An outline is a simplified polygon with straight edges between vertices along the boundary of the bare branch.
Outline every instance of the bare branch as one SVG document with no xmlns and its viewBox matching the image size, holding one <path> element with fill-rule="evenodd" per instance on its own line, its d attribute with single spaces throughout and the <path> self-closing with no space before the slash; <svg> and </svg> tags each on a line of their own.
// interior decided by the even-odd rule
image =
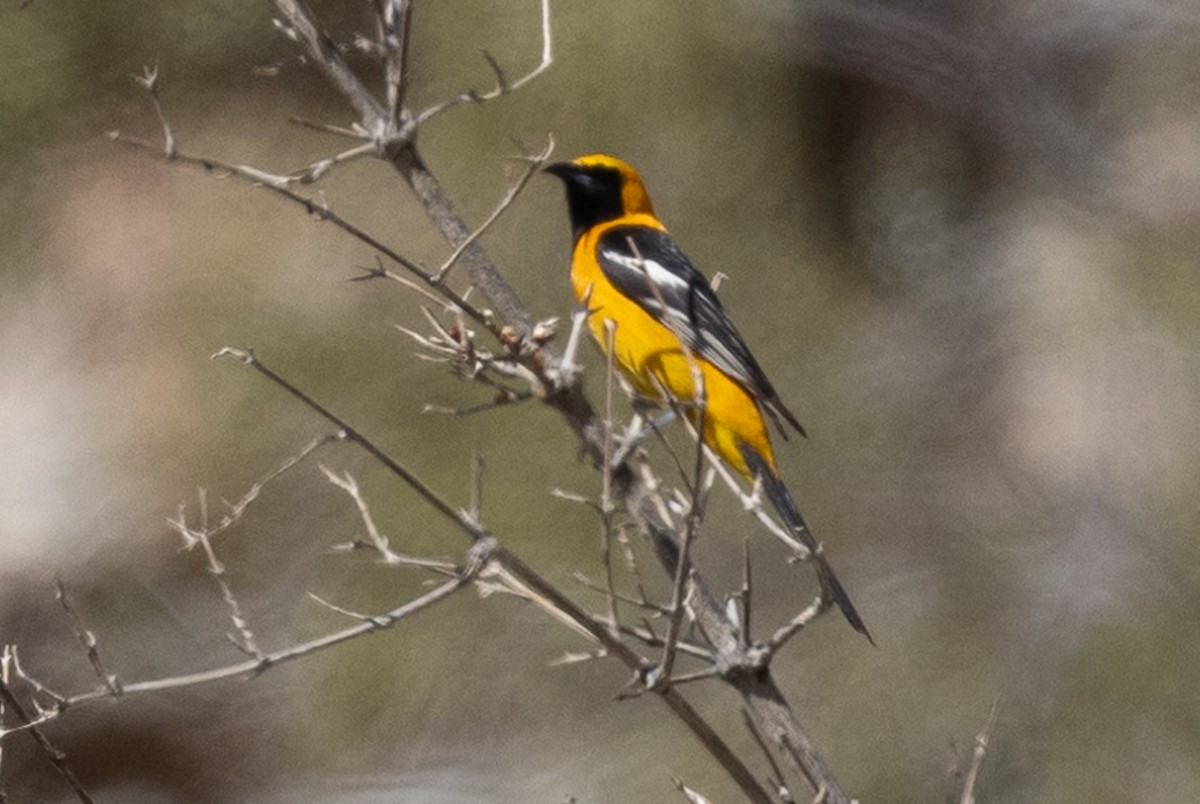
<svg viewBox="0 0 1200 804">
<path fill-rule="evenodd" d="M 550 667 L 558 667 L 606 658 L 609 654 L 601 648 L 600 650 L 585 652 L 568 652 L 549 663 Z"/>
<path fill-rule="evenodd" d="M 610 318 L 604 320 L 605 330 L 605 345 L 606 369 L 604 435 L 602 475 L 601 510 L 607 515 L 615 509 L 612 497 L 612 465 L 613 461 L 615 420 L 614 407 L 614 391 L 617 384 L 616 366 L 615 362 L 617 322 Z"/>
<path fill-rule="evenodd" d="M 374 519 L 357 483 L 349 472 L 338 475 L 323 465 L 319 465 L 321 470 L 329 482 L 349 494 L 357 507 L 370 540 L 370 548 L 377 552 L 384 563 L 391 565 L 408 566 L 426 569 L 445 575 L 454 575 L 457 569 L 452 562 L 418 558 L 394 552 L 390 548 L 388 540 L 377 528 Z M 348 544 L 335 546 L 334 552 L 342 552 L 368 546 L 359 540 Z"/>
<path fill-rule="evenodd" d="M 21 665 L 18 648 L 15 644 L 9 647 L 12 669 L 18 678 L 28 684 L 33 688 L 35 695 L 44 695 L 51 700 L 50 710 L 61 709 L 66 701 L 66 697 L 54 691 L 27 673 Z M 32 702 L 40 711 L 44 708 L 35 697 Z"/>
<path fill-rule="evenodd" d="M 387 116 L 384 110 L 349 67 L 345 64 L 334 42 L 320 29 L 310 11 L 298 0 L 274 0 L 275 6 L 284 17 L 284 21 L 277 21 L 277 26 L 290 38 L 303 44 L 319 67 L 353 107 L 366 128 L 377 138 L 383 138 Z"/>
<path fill-rule="evenodd" d="M 267 485 L 300 463 L 313 452 L 325 445 L 340 440 L 339 434 L 327 434 L 315 438 L 297 453 L 287 458 L 281 463 L 254 482 L 245 494 L 234 503 L 225 503 L 229 509 L 214 526 L 205 528 L 207 535 L 211 539 L 227 530 L 240 520 L 251 503 L 255 501 Z M 185 549 L 192 549 L 199 541 L 197 535 L 187 526 L 182 504 L 177 519 L 167 521 L 183 539 Z"/>
<path fill-rule="evenodd" d="M 0 679 L 0 698 L 13 713 L 25 725 L 22 730 L 29 734 L 47 759 L 63 779 L 74 795 L 84 804 L 93 804 L 94 800 L 80 782 L 68 764 L 66 754 L 54 746 L 42 732 L 34 718 L 29 715 L 20 701 L 13 692 L 6 679 Z"/>
<path fill-rule="evenodd" d="M 226 578 L 225 566 L 217 557 L 209 535 L 207 516 L 207 499 L 205 491 L 200 489 L 200 504 L 202 523 L 200 530 L 193 532 L 203 547 L 209 571 L 218 585 L 232 622 L 238 634 L 227 634 L 233 645 L 247 655 L 257 658 L 262 656 L 248 622 L 241 612 L 241 607 Z"/>
<path fill-rule="evenodd" d="M 315 162 L 307 167 L 285 175 L 260 174 L 265 183 L 283 185 L 294 184 L 312 184 L 320 180 L 333 168 L 362 158 L 375 156 L 376 149 L 373 143 L 364 143 L 332 156 Z"/>
<path fill-rule="evenodd" d="M 679 561 L 677 565 L 672 596 L 671 613 L 668 622 L 668 630 L 664 645 L 662 658 L 651 683 L 670 683 L 680 630 L 686 607 L 685 597 L 689 579 L 692 571 L 688 556 L 694 535 L 696 519 L 689 516 L 681 540 Z"/>
<path fill-rule="evenodd" d="M 586 506 L 600 514 L 599 505 L 592 499 L 583 495 L 558 488 L 555 488 L 550 491 L 551 496 L 571 502 Z"/>
<path fill-rule="evenodd" d="M 533 391 L 518 391 L 505 387 L 501 387 L 494 398 L 490 401 L 461 408 L 452 408 L 426 403 L 421 412 L 454 416 L 471 416 L 486 411 L 508 406 L 534 398 Z"/>
<path fill-rule="evenodd" d="M 469 246 L 473 243 L 508 209 L 538 170 L 547 162 L 555 147 L 553 135 L 549 135 L 546 148 L 540 153 L 527 158 L 525 170 L 510 188 L 494 210 L 477 229 L 458 245 L 447 259 L 432 276 L 432 284 L 437 285 L 442 283 L 450 270 Z"/>
<path fill-rule="evenodd" d="M 417 264 L 403 256 L 363 230 L 333 212 L 326 204 L 317 202 L 293 191 L 286 186 L 287 182 L 251 167 L 234 165 L 212 158 L 189 154 L 177 148 L 170 152 L 165 152 L 158 146 L 140 139 L 129 137 L 115 131 L 108 135 L 113 141 L 162 158 L 167 161 L 199 168 L 209 173 L 237 178 L 281 196 L 299 206 L 318 221 L 327 221 L 394 262 L 431 287 L 432 276 Z M 445 285 L 436 285 L 437 291 L 442 298 L 438 301 L 452 304 L 499 337 L 501 328 L 495 325 L 490 316 L 478 309 Z"/>
<path fill-rule="evenodd" d="M 0 696 L 0 804 L 6 804 L 8 799 L 3 783 L 3 737 L 5 733 L 5 699 Z M 11 683 L 12 655 L 12 646 L 6 644 L 0 652 L 0 683 L 7 686 Z"/>
<path fill-rule="evenodd" d="M 496 389 L 498 394 L 491 402 L 460 411 L 427 404 L 425 411 L 460 414 L 471 413 L 531 397 L 546 388 L 542 378 L 534 371 L 524 365 L 520 355 L 512 355 L 511 348 L 500 354 L 478 347 L 474 332 L 468 328 L 461 312 L 454 309 L 447 310 L 457 318 L 453 324 L 445 325 L 426 306 L 421 309 L 434 333 L 429 336 L 398 325 L 397 329 L 416 342 L 424 350 L 414 353 L 418 359 L 447 365 L 456 376 L 472 380 Z M 528 387 L 528 391 L 518 391 L 490 376 L 492 373 L 506 379 L 518 379 Z M 504 339 L 509 334 L 507 326 L 500 335 Z"/>
<path fill-rule="evenodd" d="M 164 141 L 163 149 L 169 158 L 173 158 L 175 151 L 175 139 L 167 119 L 158 94 L 158 68 L 156 64 L 153 68 L 144 64 L 142 74 L 133 76 L 134 80 L 147 91 L 151 98 L 156 115 L 162 128 Z"/>
<path fill-rule="evenodd" d="M 346 439 L 357 443 L 374 458 L 465 532 L 475 543 L 471 553 L 486 549 L 487 562 L 483 562 L 489 573 L 499 576 L 511 587 L 527 590 L 527 595 L 554 616 L 589 636 L 643 678 L 649 669 L 644 659 L 611 634 L 604 624 L 591 617 L 513 554 L 506 550 L 480 525 L 454 509 L 411 472 L 340 418 L 258 360 L 252 352 L 226 347 L 215 355 L 232 357 L 253 368 L 309 408 L 338 427 Z M 667 686 L 654 690 L 672 709 L 739 785 L 751 800 L 763 804 L 770 802 L 770 797 L 726 743 L 678 692 Z M 227 668 L 220 673 L 235 675 L 256 670 L 256 663 L 238 670 Z M 210 679 L 210 675 L 200 674 L 191 678 Z M 451 582 L 457 588 L 462 582 L 457 580 Z M 269 656 L 259 662 L 270 662 Z M 358 627 L 371 626 L 374 621 Z"/>
<path fill-rule="evenodd" d="M 742 641 L 743 647 L 749 647 L 752 637 L 751 627 L 752 623 L 752 580 L 751 557 L 748 533 L 743 538 L 743 579 L 741 588 L 738 595 L 741 605 L 741 616 L 739 625 L 742 635 Z"/>
<path fill-rule="evenodd" d="M 483 501 L 483 475 L 485 466 L 483 458 L 477 452 L 473 452 L 470 470 L 470 499 L 467 516 L 477 524 L 481 523 L 481 513 Z"/>
<path fill-rule="evenodd" d="M 380 155 L 391 162 L 416 193 L 428 216 L 456 248 L 470 237 L 470 232 L 455 211 L 452 204 L 413 146 L 413 136 L 418 126 L 435 113 L 456 104 L 454 100 L 426 112 L 414 121 L 403 109 L 402 78 L 407 71 L 402 62 L 407 56 L 407 44 L 402 42 L 392 62 L 391 74 L 399 73 L 394 94 L 399 116 L 394 118 L 385 112 L 344 64 L 326 36 L 318 28 L 311 15 L 298 0 L 274 0 L 288 22 L 283 28 L 293 39 L 302 43 L 310 56 L 342 91 L 359 113 L 362 127 L 370 133 Z M 528 335 L 531 325 L 526 311 L 513 290 L 490 262 L 477 243 L 471 242 L 462 254 L 472 283 L 497 307 L 502 318 L 522 336 Z M 530 73 L 505 88 L 500 94 L 519 88 L 548 68 L 552 60 L 550 31 L 549 0 L 542 0 L 543 55 L 541 64 Z M 389 12 L 377 2 L 377 9 L 384 14 Z"/>
<path fill-rule="evenodd" d="M 615 426 L 613 407 L 616 374 L 614 361 L 616 322 L 608 318 L 605 322 L 606 352 L 606 380 L 604 434 L 604 457 L 602 469 L 602 488 L 600 506 L 601 517 L 602 563 L 604 567 L 609 618 L 613 628 L 619 628 L 620 621 L 614 585 L 611 551 L 613 534 L 612 517 L 615 507 L 612 497 L 612 475 L 613 433 Z"/>
<path fill-rule="evenodd" d="M 372 615 L 363 614 L 337 605 L 309 591 L 308 597 L 319 605 L 328 609 L 336 613 L 358 621 L 366 622 L 372 620 Z"/>
<path fill-rule="evenodd" d="M 656 616 L 666 615 L 670 613 L 670 608 L 654 602 L 648 599 L 643 595 L 638 598 L 616 592 L 614 592 L 618 600 L 649 612 Z M 608 594 L 608 587 L 594 582 L 580 571 L 573 573 L 574 579 L 587 588 L 602 594 Z"/>
<path fill-rule="evenodd" d="M 531 71 L 513 82 L 509 82 L 500 66 L 488 53 L 483 56 L 496 75 L 497 85 L 493 90 L 485 93 L 469 90 L 424 110 L 416 116 L 416 125 L 419 127 L 433 117 L 452 108 L 469 103 L 483 103 L 497 99 L 519 89 L 549 69 L 553 62 L 553 56 L 549 0 L 541 0 L 541 15 L 542 50 L 540 63 Z"/>
<path fill-rule="evenodd" d="M 603 426 L 573 380 L 574 373 L 556 365 L 552 355 L 529 337 L 534 325 L 530 315 L 460 217 L 410 138 L 416 121 L 404 120 L 402 90 L 396 90 L 399 119 L 384 111 L 347 69 L 299 2 L 275 1 L 289 21 L 283 30 L 306 46 L 310 55 L 349 98 L 362 117 L 362 127 L 378 145 L 379 151 L 408 182 L 430 218 L 460 255 L 471 282 L 497 311 L 477 310 L 442 286 L 437 293 L 498 337 L 512 356 L 511 371 L 522 370 L 538 384 L 539 397 L 561 412 L 582 441 L 587 455 L 598 466 L 611 466 L 611 498 L 622 503 L 649 538 L 669 574 L 687 573 L 687 597 L 700 629 L 728 671 L 724 677 L 740 691 L 769 742 L 786 747 L 815 789 L 828 791 L 831 802 L 848 801 L 790 711 L 765 667 L 758 673 L 739 675 L 739 668 L 749 667 L 737 624 L 726 616 L 680 551 L 672 511 L 648 465 L 642 460 L 629 464 L 606 460 Z M 514 556 L 497 547 L 493 567 L 509 574 L 599 642 L 605 654 L 614 656 L 632 669 L 643 686 L 649 669 L 648 662 L 611 634 L 605 623 L 583 612 Z M 295 387 L 260 365 L 249 352 L 222 350 L 258 370 L 343 431 L 345 439 L 355 441 L 480 544 L 492 541 L 487 531 L 447 504 L 393 459 Z M 681 695 L 668 686 L 654 690 L 707 747 L 752 801 L 765 802 L 773 799 Z M 543 60 L 537 69 L 512 84 L 496 66 L 498 97 L 524 84 L 550 65 L 549 0 L 543 0 Z M 292 200 L 323 221 L 333 219 L 327 207 L 269 183 L 264 185 Z M 278 180 L 252 169 L 226 170 L 226 166 L 196 160 L 198 166 L 255 182 Z M 429 288 L 434 275 L 400 257 L 396 262 Z M 420 114 L 419 123 L 445 108 L 475 99 L 466 94 Z M 691 484 L 693 498 L 688 515 L 699 509 L 703 486 L 698 474 Z M 358 235 L 350 225 L 337 225 L 374 248 L 375 240 Z M 583 313 L 573 334 L 576 344 L 587 314 Z M 505 365 L 497 359 L 493 368 L 502 373 Z M 375 0 L 379 10 L 390 0 Z M 392 252 L 379 251 L 394 259 Z"/>
<path fill-rule="evenodd" d="M 408 64 L 413 6 L 411 0 L 380 0 L 378 6 L 379 23 L 385 63 L 385 80 L 387 91 L 388 118 L 392 126 L 398 128 L 402 123 L 405 110 L 409 73 Z"/>
<path fill-rule="evenodd" d="M 415 613 L 431 606 L 457 591 L 470 581 L 473 575 L 465 570 L 461 575 L 438 586 L 417 598 L 384 614 L 371 616 L 355 625 L 307 642 L 269 653 L 264 653 L 260 657 L 239 663 L 190 674 L 134 683 L 124 684 L 121 694 L 128 695 L 190 687 L 238 677 L 253 677 L 281 664 L 316 653 L 368 633 L 387 629 Z M 65 705 L 77 706 L 111 696 L 104 690 L 79 695 L 66 699 Z"/>
<path fill-rule="evenodd" d="M 588 308 L 593 287 L 589 286 L 585 291 L 580 305 L 571 315 L 571 329 L 565 349 L 558 365 L 558 369 L 562 377 L 566 378 L 575 376 L 580 369 L 577 359 L 578 350 L 582 333 L 589 317 L 594 312 Z"/>
<path fill-rule="evenodd" d="M 665 640 L 659 636 L 647 625 L 640 627 L 617 623 L 615 629 L 618 633 L 632 637 L 649 647 L 655 647 L 660 648 L 665 646 Z M 676 640 L 676 650 L 707 662 L 712 663 L 717 661 L 716 655 L 709 649 L 693 642 L 682 640 Z M 705 677 L 712 677 L 723 671 L 715 670 Z M 612 626 L 612 621 L 600 620 L 607 625 Z M 673 684 L 677 679 L 672 679 Z"/>
<path fill-rule="evenodd" d="M 298 116 L 293 116 L 288 119 L 290 123 L 312 130 L 333 135 L 344 138 L 360 141 L 366 139 L 369 135 L 357 124 L 350 128 L 323 123 Z"/>
<path fill-rule="evenodd" d="M 784 774 L 761 732 L 748 712 L 743 708 L 742 713 L 744 725 L 751 734 L 770 766 L 773 776 L 768 777 L 768 781 L 778 792 L 780 801 L 784 804 L 794 804 L 795 800 L 786 784 Z"/>
<path fill-rule="evenodd" d="M 263 364 L 251 351 L 226 347 L 217 352 L 213 357 L 231 357 L 248 366 L 264 376 L 323 418 L 338 427 L 342 437 L 359 445 L 379 462 L 416 492 L 440 513 L 455 523 L 476 542 L 488 535 L 482 529 L 467 520 L 444 501 L 413 473 L 336 415 L 281 376 Z"/>
<path fill-rule="evenodd" d="M 658 669 L 659 677 L 664 683 L 670 683 L 675 655 L 675 645 L 678 639 L 685 608 L 685 595 L 691 570 L 689 552 L 703 517 L 705 497 L 702 481 L 705 454 L 703 435 L 707 411 L 705 382 L 700 367 L 689 349 L 685 345 L 684 352 L 691 368 L 696 416 L 695 428 L 697 437 L 690 494 L 690 505 L 681 540 L 672 596 L 672 611 L 662 660 Z M 660 292 L 648 271 L 644 271 L 647 280 L 660 300 L 663 310 L 667 309 Z M 631 239 L 630 244 L 640 262 L 641 257 Z"/>
<path fill-rule="evenodd" d="M 350 278 L 350 281 L 364 281 L 381 278 L 386 278 L 392 280 L 417 293 L 432 302 L 448 309 L 456 309 L 447 299 L 429 290 L 427 286 L 413 281 L 384 267 L 377 256 L 377 265 L 373 268 L 362 268 L 362 274 Z"/>
<path fill-rule="evenodd" d="M 766 530 L 785 544 L 792 552 L 793 559 L 800 561 L 808 560 L 809 550 L 771 516 L 762 503 L 762 496 L 760 492 L 760 485 L 757 481 L 749 494 L 745 492 L 740 481 L 736 479 L 721 459 L 706 446 L 706 456 L 716 476 L 721 478 L 740 501 L 744 509 L 754 517 Z"/>
<path fill-rule="evenodd" d="M 713 804 L 710 800 L 692 788 L 686 785 L 678 778 L 672 777 L 672 780 L 677 790 L 682 793 L 690 804 Z"/>
<path fill-rule="evenodd" d="M 500 547 L 495 561 L 507 572 L 584 630 L 609 653 L 635 672 L 642 680 L 651 669 L 644 660 L 611 634 L 604 624 L 591 617 L 514 555 Z M 730 775 L 750 801 L 760 804 L 770 804 L 772 799 L 728 745 L 673 686 L 665 685 L 650 689 L 664 701 Z"/>
<path fill-rule="evenodd" d="M 464 265 L 471 285 L 480 291 L 494 309 L 497 322 L 488 327 L 505 343 L 512 343 L 514 353 L 518 351 L 522 341 L 531 334 L 534 324 L 532 317 L 513 288 L 499 271 L 476 240 L 468 244 L 459 259 Z M 456 210 L 452 202 L 433 173 L 429 169 L 414 146 L 409 146 L 395 155 L 391 163 L 412 189 L 430 221 L 435 225 L 451 245 L 456 248 L 470 237 L 471 231 Z M 510 327 L 512 336 L 506 338 L 503 331 Z M 549 356 L 544 356 L 543 364 L 549 364 Z"/>
<path fill-rule="evenodd" d="M 648 596 L 646 590 L 640 567 L 630 540 L 627 535 L 625 526 L 617 527 L 616 539 L 621 548 L 625 561 L 626 567 L 632 577 L 635 589 L 641 600 L 647 600 Z"/>
<path fill-rule="evenodd" d="M 797 633 L 810 623 L 826 608 L 827 604 L 822 596 L 818 596 L 811 604 L 804 609 L 794 618 L 775 632 L 765 645 L 765 649 L 759 661 L 763 663 L 768 662 L 781 647 Z"/>
<path fill-rule="evenodd" d="M 992 706 L 986 726 L 975 738 L 975 744 L 971 764 L 967 773 L 960 799 L 960 804 L 976 804 L 975 788 L 979 772 L 983 762 L 996 721 L 998 709 L 999 699 L 997 699 Z"/>
<path fill-rule="evenodd" d="M 120 682 L 117 675 L 108 673 L 100 657 L 97 639 L 94 633 L 85 627 L 80 617 L 70 602 L 61 579 L 56 578 L 54 582 L 56 599 L 69 619 L 75 632 L 76 637 L 85 650 L 88 659 L 96 675 L 100 680 L 114 695 L 120 695 Z"/>
</svg>

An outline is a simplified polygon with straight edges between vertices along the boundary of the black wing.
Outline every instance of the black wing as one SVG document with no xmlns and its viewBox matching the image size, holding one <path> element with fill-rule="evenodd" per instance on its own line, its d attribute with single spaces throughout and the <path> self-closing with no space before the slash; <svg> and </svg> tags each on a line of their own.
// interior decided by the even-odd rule
<svg viewBox="0 0 1200 804">
<path fill-rule="evenodd" d="M 693 352 L 714 365 L 741 385 L 763 404 L 778 424 L 780 416 L 804 435 L 804 429 L 783 403 L 723 308 L 708 282 L 666 232 L 643 226 L 617 226 L 603 233 L 596 246 L 597 260 L 606 277 L 621 293 L 637 302 L 644 310 L 669 329 Z"/>
</svg>

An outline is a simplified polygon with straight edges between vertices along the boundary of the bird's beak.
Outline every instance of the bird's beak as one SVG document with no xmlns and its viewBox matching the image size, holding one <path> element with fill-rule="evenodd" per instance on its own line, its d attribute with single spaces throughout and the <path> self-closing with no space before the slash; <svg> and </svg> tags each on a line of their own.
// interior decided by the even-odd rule
<svg viewBox="0 0 1200 804">
<path fill-rule="evenodd" d="M 571 162 L 557 162 L 549 165 L 543 168 L 543 172 L 553 175 L 564 181 L 568 180 L 572 177 L 578 175 L 580 170 L 579 166 Z"/>
</svg>

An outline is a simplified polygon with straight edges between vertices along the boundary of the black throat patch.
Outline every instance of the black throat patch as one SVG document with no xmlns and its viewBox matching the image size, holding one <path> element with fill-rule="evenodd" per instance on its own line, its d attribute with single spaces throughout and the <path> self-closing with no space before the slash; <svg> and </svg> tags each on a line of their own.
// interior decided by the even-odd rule
<svg viewBox="0 0 1200 804">
<path fill-rule="evenodd" d="M 589 167 L 564 176 L 570 220 L 574 239 L 578 240 L 584 231 L 595 225 L 619 218 L 624 212 L 622 198 L 621 175 L 615 168 L 603 167 Z"/>
</svg>

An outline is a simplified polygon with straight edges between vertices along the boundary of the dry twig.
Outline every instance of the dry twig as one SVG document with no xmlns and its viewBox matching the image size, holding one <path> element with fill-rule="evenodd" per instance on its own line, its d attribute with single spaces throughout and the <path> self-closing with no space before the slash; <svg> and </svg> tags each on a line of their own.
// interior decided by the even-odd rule
<svg viewBox="0 0 1200 804">
<path fill-rule="evenodd" d="M 120 682 L 117 676 L 108 672 L 101 659 L 97 639 L 94 633 L 85 627 L 80 617 L 69 600 L 63 582 L 57 577 L 54 582 L 56 599 L 67 616 L 70 620 L 77 639 L 84 649 L 95 674 L 114 696 L 119 695 L 121 690 Z"/>
<path fill-rule="evenodd" d="M 497 89 L 488 94 L 466 93 L 414 116 L 405 110 L 411 3 L 400 0 L 375 0 L 381 19 L 380 49 L 385 61 L 387 102 L 381 105 L 343 61 L 338 50 L 299 0 L 274 0 L 281 14 L 280 30 L 303 46 L 311 60 L 338 87 L 360 118 L 349 131 L 372 143 L 376 155 L 390 162 L 411 187 L 430 220 L 443 232 L 453 249 L 451 262 L 437 272 L 428 272 L 333 213 L 327 205 L 300 196 L 287 187 L 294 179 L 180 153 L 163 116 L 166 159 L 259 184 L 301 206 L 320 220 L 327 220 L 399 265 L 455 315 L 464 315 L 487 329 L 505 348 L 505 354 L 484 359 L 469 337 L 445 339 L 450 333 L 434 322 L 435 337 L 419 336 L 453 365 L 465 366 L 472 377 L 484 376 L 480 367 L 518 377 L 564 417 L 580 438 L 587 455 L 605 474 L 606 495 L 628 512 L 648 538 L 664 568 L 676 580 L 673 634 L 667 634 L 662 676 L 669 679 L 669 658 L 686 643 L 678 638 L 685 599 L 724 679 L 738 690 L 767 742 L 796 762 L 816 791 L 839 804 L 849 801 L 799 725 L 762 662 L 747 645 L 748 624 L 729 617 L 694 572 L 686 551 L 703 507 L 699 449 L 694 473 L 681 472 L 691 495 L 678 506 L 684 517 L 681 531 L 656 478 L 645 460 L 625 461 L 632 450 L 616 459 L 608 433 L 576 382 L 575 353 L 587 310 L 577 317 L 563 361 L 558 363 L 534 334 L 535 322 L 478 243 L 483 227 L 473 231 L 465 225 L 415 147 L 416 128 L 435 114 L 457 105 L 500 97 L 541 74 L 552 62 L 548 0 L 543 0 L 542 61 L 536 69 L 511 83 L 496 63 Z M 509 591 L 519 589 L 598 643 L 603 653 L 621 660 L 643 684 L 653 667 L 614 635 L 615 609 L 610 624 L 589 615 L 497 543 L 475 517 L 455 510 L 412 473 L 336 416 L 261 363 L 249 351 L 226 349 L 218 354 L 234 356 L 268 378 L 338 428 L 338 437 L 356 443 L 469 535 L 477 550 L 486 545 L 491 577 Z M 653 688 L 755 802 L 772 798 L 697 712 L 668 683 Z M 441 280 L 454 263 L 463 262 L 472 287 L 478 288 L 494 309 L 479 309 L 448 289 Z M 120 141 L 144 148 L 157 147 L 120 137 Z M 759 521 L 771 519 L 757 507 Z"/>
<path fill-rule="evenodd" d="M 503 548 L 489 532 L 463 512 L 457 511 L 410 471 L 331 411 L 264 364 L 249 351 L 227 347 L 217 354 L 236 358 L 243 364 L 251 367 L 325 419 L 338 427 L 346 439 L 358 445 L 422 497 L 436 510 L 460 529 L 479 547 L 487 545 L 489 572 L 502 579 L 504 586 L 538 605 L 553 616 L 601 645 L 607 653 L 622 661 L 643 684 L 652 668 L 645 660 L 612 634 L 602 621 L 593 618 L 516 556 Z M 765 803 L 771 800 L 750 772 L 725 742 L 682 696 L 667 684 L 651 687 L 687 726 L 722 765 L 752 801 Z"/>
<path fill-rule="evenodd" d="M 975 745 L 972 755 L 972 760 L 965 779 L 962 792 L 959 800 L 961 804 L 975 804 L 975 788 L 978 777 L 996 722 L 999 700 L 993 703 L 985 728 L 975 736 Z"/>
<path fill-rule="evenodd" d="M 38 724 L 50 718 L 44 716 L 37 718 L 31 717 L 13 692 L 7 680 L 0 677 L 0 699 L 23 725 L 19 730 L 29 734 L 39 748 L 43 755 L 55 769 L 76 797 L 86 804 L 93 804 L 94 800 L 84 787 L 69 765 L 66 754 L 52 744 L 44 734 Z M 0 731 L 0 737 L 17 730 Z"/>
<path fill-rule="evenodd" d="M 468 103 L 483 103 L 497 99 L 519 89 L 549 69 L 553 62 L 553 49 L 549 0 L 541 0 L 541 24 L 542 46 L 541 59 L 538 65 L 529 72 L 515 81 L 510 82 L 497 62 L 488 54 L 484 52 L 484 57 L 495 74 L 497 85 L 491 92 L 481 93 L 474 90 L 468 90 L 425 110 L 416 116 L 416 125 L 420 126 L 435 116 L 449 109 Z"/>
</svg>

